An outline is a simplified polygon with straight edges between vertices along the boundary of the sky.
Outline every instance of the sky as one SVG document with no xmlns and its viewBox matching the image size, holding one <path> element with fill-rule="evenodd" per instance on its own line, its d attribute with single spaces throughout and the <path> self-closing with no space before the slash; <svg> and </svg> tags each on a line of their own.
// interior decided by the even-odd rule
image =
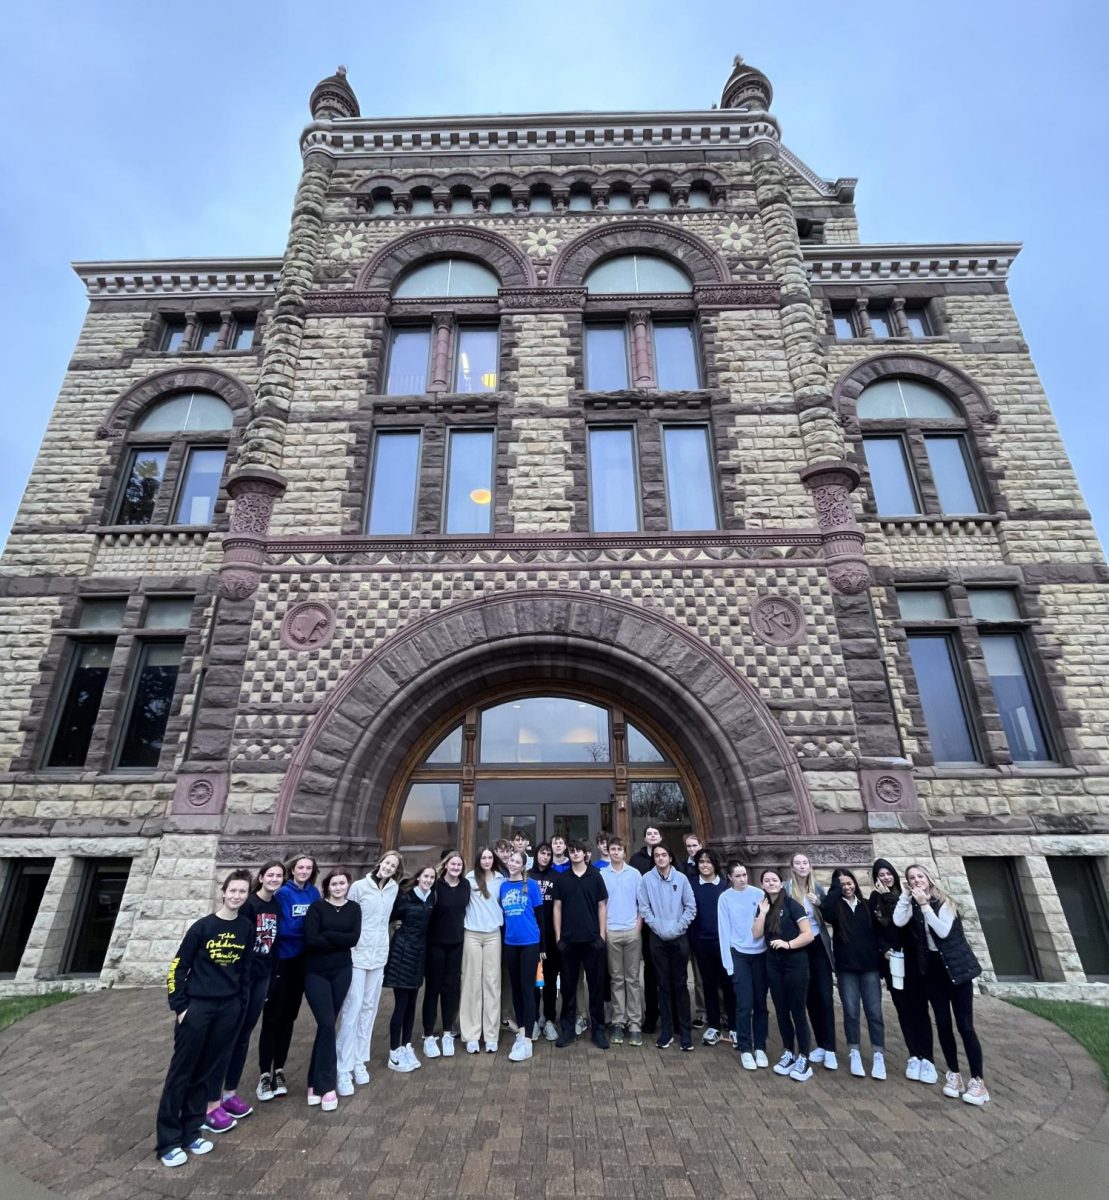
<svg viewBox="0 0 1109 1200">
<path fill-rule="evenodd" d="M 284 248 L 300 161 L 298 143 L 314 83 L 345 63 L 364 115 L 395 116 L 527 111 L 704 109 L 717 102 L 736 52 L 769 75 L 785 143 L 824 178 L 858 177 L 857 206 L 863 242 L 1024 242 L 1009 279 L 1013 301 L 1104 544 L 1109 534 L 1108 426 L 1100 407 L 1104 303 L 1092 241 L 1105 230 L 1108 171 L 1109 79 L 1104 57 L 1109 5 L 1071 0 L 1048 5 L 1019 0 L 932 0 L 926 5 L 775 4 L 745 0 L 559 0 L 558 4 L 437 1 L 388 6 L 332 0 L 320 7 L 277 0 L 196 1 L 186 9 L 129 0 L 58 0 L 8 10 L 0 50 L 0 108 L 8 121 L 0 201 L 0 245 L 7 274 L 0 310 L 8 351 L 0 444 L 0 537 L 9 529 L 84 316 L 86 300 L 70 260 L 280 255 Z"/>
</svg>

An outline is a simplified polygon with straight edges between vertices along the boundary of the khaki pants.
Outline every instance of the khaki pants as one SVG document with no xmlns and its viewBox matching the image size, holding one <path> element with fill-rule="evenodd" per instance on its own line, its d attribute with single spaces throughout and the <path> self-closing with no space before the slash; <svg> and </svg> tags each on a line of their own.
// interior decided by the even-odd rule
<svg viewBox="0 0 1109 1200">
<path fill-rule="evenodd" d="M 499 1036 L 501 969 L 501 931 L 479 932 L 464 930 L 460 1016 L 460 1028 L 463 1039 L 468 1042 L 484 1039 L 487 1044 L 496 1042 Z"/>
<path fill-rule="evenodd" d="M 643 1017 L 643 1003 L 640 975 L 642 963 L 642 945 L 640 933 L 634 928 L 627 930 L 607 931 L 607 957 L 611 988 L 613 1016 L 613 1025 L 626 1026 L 631 1031 L 640 1031 Z"/>
</svg>

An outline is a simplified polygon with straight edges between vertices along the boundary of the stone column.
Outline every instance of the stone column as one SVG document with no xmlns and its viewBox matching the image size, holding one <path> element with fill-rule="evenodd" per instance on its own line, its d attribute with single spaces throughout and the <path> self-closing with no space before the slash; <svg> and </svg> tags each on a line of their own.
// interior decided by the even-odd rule
<svg viewBox="0 0 1109 1200">
<path fill-rule="evenodd" d="M 633 310 L 630 315 L 631 330 L 632 386 L 636 388 L 649 388 L 655 386 L 652 364 L 650 326 L 650 314 L 648 310 Z"/>
<path fill-rule="evenodd" d="M 450 390 L 450 373 L 451 346 L 453 331 L 453 317 L 449 314 L 436 314 L 432 320 L 431 370 L 427 388 L 428 392 L 444 392 Z"/>
</svg>

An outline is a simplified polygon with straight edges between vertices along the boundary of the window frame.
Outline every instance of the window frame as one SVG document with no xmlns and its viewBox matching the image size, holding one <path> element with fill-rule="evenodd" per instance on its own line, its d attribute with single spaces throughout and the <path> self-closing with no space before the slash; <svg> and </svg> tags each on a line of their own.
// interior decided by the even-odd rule
<svg viewBox="0 0 1109 1200">
<path fill-rule="evenodd" d="M 160 311 L 148 348 L 167 356 L 194 355 L 209 357 L 220 355 L 244 355 L 254 351 L 262 316 L 258 310 L 236 309 L 216 311 L 205 309 L 186 311 Z M 205 327 L 216 329 L 216 340 L 209 349 L 202 346 Z M 250 342 L 243 347 L 236 344 L 243 332 L 248 326 L 251 330 Z M 175 331 L 181 331 L 181 342 L 177 347 L 170 346 Z"/>
<path fill-rule="evenodd" d="M 219 517 L 225 512 L 227 503 L 226 484 L 234 427 L 220 430 L 187 432 L 183 431 L 169 432 L 167 436 L 159 437 L 157 433 L 136 430 L 133 425 L 123 439 L 121 459 L 109 513 L 108 525 L 114 528 L 136 532 L 170 528 L 184 530 L 203 531 L 215 528 Z M 210 522 L 203 525 L 176 522 L 174 518 L 186 476 L 188 456 L 193 449 L 223 449 L 224 457 Z M 120 519 L 135 453 L 144 450 L 166 450 L 166 462 L 150 521 L 139 523 L 122 523 Z"/>
<path fill-rule="evenodd" d="M 669 293 L 651 297 L 634 296 L 634 303 L 629 304 L 630 297 L 597 296 L 591 305 L 588 301 L 582 329 L 582 349 L 580 367 L 581 390 L 596 394 L 606 394 L 606 389 L 595 387 L 588 378 L 587 343 L 591 329 L 622 329 L 624 337 L 624 348 L 628 383 L 626 387 L 615 391 L 651 391 L 666 394 L 678 394 L 705 389 L 707 373 L 703 336 L 700 322 L 690 303 L 675 310 L 660 307 L 642 308 L 639 302 L 645 298 L 649 301 L 663 301 L 677 296 L 684 297 L 686 293 Z M 655 331 L 658 326 L 689 327 L 692 345 L 695 380 L 687 387 L 664 389 L 660 387 Z M 640 380 L 636 378 L 636 350 L 647 363 L 647 376 Z"/>
<path fill-rule="evenodd" d="M 366 493 L 362 526 L 363 535 L 369 537 L 396 538 L 410 538 L 417 535 L 419 518 L 421 486 L 425 448 L 425 430 L 418 425 L 379 425 L 370 430 L 370 439 Z M 400 434 L 415 435 L 417 440 L 416 472 L 412 498 L 411 527 L 409 533 L 372 533 L 369 528 L 373 510 L 374 480 L 377 469 L 378 442 L 381 437 Z"/>
<path fill-rule="evenodd" d="M 710 421 L 679 421 L 666 419 L 659 422 L 659 431 L 661 448 L 662 474 L 668 532 L 680 533 L 718 532 L 721 528 L 721 517 L 719 489 L 716 485 L 717 476 L 715 451 L 712 427 Z M 679 530 L 675 528 L 673 515 L 672 492 L 670 485 L 666 437 L 667 431 L 682 428 L 692 428 L 700 430 L 704 435 L 710 477 L 712 481 L 709 491 L 713 510 L 714 523 L 709 529 Z"/>
<path fill-rule="evenodd" d="M 438 534 L 447 537 L 491 538 L 496 532 L 496 520 L 498 493 L 497 478 L 498 430 L 496 423 L 486 422 L 471 424 L 453 424 L 446 426 Z M 489 435 L 491 442 L 489 489 L 490 499 L 487 506 L 489 515 L 488 530 L 477 532 L 464 531 L 452 533 L 447 530 L 448 520 L 454 434 L 467 434 L 483 433 Z"/>
<path fill-rule="evenodd" d="M 171 721 L 181 700 L 178 684 L 185 671 L 185 659 L 187 648 L 187 636 L 184 632 L 155 627 L 156 631 L 144 629 L 136 632 L 134 644 L 128 657 L 126 686 L 122 693 L 123 701 L 119 711 L 110 761 L 110 770 L 117 773 L 139 774 L 162 769 L 163 760 L 167 752 L 172 753 L 169 735 Z M 158 754 L 158 760 L 155 764 L 123 765 L 122 758 L 137 699 L 142 674 L 150 649 L 159 645 L 171 645 L 181 647 L 174 684 Z"/>
<path fill-rule="evenodd" d="M 914 298 L 898 296 L 887 298 L 874 297 L 838 298 L 833 296 L 826 300 L 826 332 L 833 340 L 842 342 L 859 340 L 877 343 L 921 341 L 938 337 L 938 324 L 931 298 Z M 890 331 L 888 335 L 874 334 L 871 318 L 871 312 L 881 314 Z M 921 321 L 922 333 L 914 332 L 909 322 L 909 312 Z M 844 337 L 837 326 L 836 321 L 845 321 L 850 332 Z"/>
<path fill-rule="evenodd" d="M 391 319 L 386 331 L 376 395 L 381 397 L 432 396 L 443 394 L 476 399 L 495 395 L 501 390 L 503 377 L 504 333 L 494 298 L 490 309 L 488 297 L 480 297 L 472 312 L 464 300 L 453 309 L 454 300 L 450 297 L 413 299 L 401 302 L 407 309 Z M 459 358 L 462 335 L 472 329 L 496 334 L 496 387 L 487 391 L 457 392 Z M 427 352 L 423 392 L 389 391 L 389 382 L 397 335 L 413 332 L 427 332 Z M 438 353 L 437 341 L 445 333 L 445 349 L 440 368 L 441 381 L 436 375 Z"/>
<path fill-rule="evenodd" d="M 624 533 L 640 533 L 644 531 L 643 492 L 641 474 L 638 431 L 636 422 L 597 421 L 589 424 L 586 429 L 586 485 L 589 532 L 596 536 L 619 536 Z M 593 430 L 602 431 L 627 430 L 630 436 L 631 446 L 633 485 L 633 495 L 636 513 L 636 528 L 632 530 L 598 530 L 594 528 L 592 435 Z"/>
</svg>

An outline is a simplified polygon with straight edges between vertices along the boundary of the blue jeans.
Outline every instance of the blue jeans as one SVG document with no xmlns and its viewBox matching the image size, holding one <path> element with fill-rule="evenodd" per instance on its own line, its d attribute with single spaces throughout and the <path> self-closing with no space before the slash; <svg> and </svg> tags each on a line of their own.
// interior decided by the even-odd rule
<svg viewBox="0 0 1109 1200">
<path fill-rule="evenodd" d="M 880 972 L 876 970 L 863 972 L 841 971 L 836 974 L 843 1011 L 844 1034 L 849 1048 L 857 1048 L 860 1043 L 860 999 L 865 1013 L 871 1047 L 874 1051 L 884 1051 L 884 1020 L 882 1010 L 881 979 Z"/>
<path fill-rule="evenodd" d="M 733 980 L 735 995 L 737 1046 L 739 1053 L 766 1049 L 769 1020 L 767 1002 L 768 986 L 766 968 L 766 953 L 744 954 L 732 948 Z"/>
</svg>

